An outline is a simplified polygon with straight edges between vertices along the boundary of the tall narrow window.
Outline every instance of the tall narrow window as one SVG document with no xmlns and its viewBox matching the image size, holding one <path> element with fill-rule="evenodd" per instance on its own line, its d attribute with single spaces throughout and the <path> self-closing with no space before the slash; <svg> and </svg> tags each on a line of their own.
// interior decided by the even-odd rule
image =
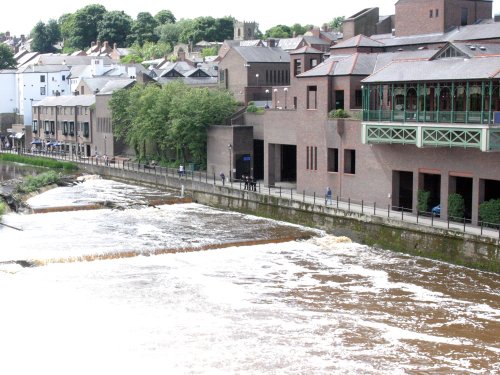
<svg viewBox="0 0 500 375">
<path fill-rule="evenodd" d="M 295 59 L 294 62 L 294 76 L 296 76 L 302 73 L 302 63 L 300 59 Z"/>
<path fill-rule="evenodd" d="M 306 149 L 306 169 L 310 169 L 309 166 L 309 146 L 307 146 Z"/>
<path fill-rule="evenodd" d="M 308 86 L 307 89 L 307 109 L 317 109 L 317 86 Z"/>
<path fill-rule="evenodd" d="M 38 131 L 37 120 L 33 120 L 32 132 L 36 134 Z"/>
<path fill-rule="evenodd" d="M 345 150 L 344 151 L 344 173 L 349 174 L 355 174 L 356 170 L 355 165 L 356 158 L 355 157 L 355 150 L 347 149 Z"/>
<path fill-rule="evenodd" d="M 45 82 L 45 75 L 40 75 L 40 82 L 43 82 L 41 83 Z"/>
<path fill-rule="evenodd" d="M 338 158 L 338 148 L 328 148 L 327 163 L 328 172 L 338 172 L 338 167 L 339 163 Z"/>
<path fill-rule="evenodd" d="M 435 17 L 437 18 L 439 15 L 439 9 L 435 9 Z"/>
<path fill-rule="evenodd" d="M 430 10 L 429 13 L 429 17 L 432 18 L 433 18 L 433 10 Z"/>
<path fill-rule="evenodd" d="M 317 147 L 314 147 L 314 170 L 317 170 Z"/>
</svg>

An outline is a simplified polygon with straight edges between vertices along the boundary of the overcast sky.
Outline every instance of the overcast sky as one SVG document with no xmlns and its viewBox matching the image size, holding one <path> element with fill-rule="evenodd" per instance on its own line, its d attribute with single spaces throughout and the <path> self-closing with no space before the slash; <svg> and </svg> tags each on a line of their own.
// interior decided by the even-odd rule
<svg viewBox="0 0 500 375">
<path fill-rule="evenodd" d="M 338 16 L 350 16 L 365 8 L 379 6 L 381 15 L 394 14 L 394 5 L 397 0 L 351 0 L 321 1 L 310 3 L 306 2 L 301 6 L 290 1 L 262 0 L 239 1 L 231 0 L 178 0 L 174 1 L 144 0 L 80 0 L 76 1 L 66 0 L 26 0 L 18 2 L 14 0 L 2 1 L 0 16 L 0 32 L 10 31 L 12 35 L 28 34 L 38 21 L 47 22 L 50 18 L 57 19 L 64 13 L 72 13 L 86 5 L 99 3 L 105 6 L 108 11 L 115 10 L 122 10 L 135 19 L 138 12 L 149 12 L 153 15 L 163 9 L 170 10 L 177 19 L 186 18 L 195 18 L 199 16 L 211 16 L 215 18 L 226 16 L 232 16 L 241 21 L 254 21 L 258 23 L 262 32 L 277 24 L 293 25 L 294 23 L 320 25 Z M 493 14 L 500 13 L 500 0 L 495 0 L 493 6 Z"/>
</svg>

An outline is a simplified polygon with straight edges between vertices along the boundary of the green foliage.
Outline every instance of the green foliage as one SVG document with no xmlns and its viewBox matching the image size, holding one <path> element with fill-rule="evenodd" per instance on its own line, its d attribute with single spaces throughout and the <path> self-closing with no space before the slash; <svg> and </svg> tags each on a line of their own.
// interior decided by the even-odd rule
<svg viewBox="0 0 500 375">
<path fill-rule="evenodd" d="M 113 94 L 109 104 L 112 111 L 112 118 L 116 137 L 135 149 L 137 154 L 141 158 L 148 158 L 153 150 L 157 150 L 158 154 L 152 156 L 156 160 L 167 159 L 167 155 L 178 151 L 182 156 L 184 163 L 190 156 L 192 161 L 202 166 L 206 165 L 206 129 L 209 125 L 220 124 L 235 111 L 236 105 L 233 97 L 226 91 L 211 90 L 204 88 L 187 88 L 182 82 L 178 81 L 164 86 L 150 85 L 137 85 L 128 90 L 119 90 Z"/>
<path fill-rule="evenodd" d="M 173 24 L 176 22 L 176 18 L 170 10 L 160 10 L 154 17 L 156 21 L 157 21 L 159 25 L 169 24 Z"/>
<path fill-rule="evenodd" d="M 0 69 L 10 69 L 15 68 L 17 63 L 16 62 L 13 56 L 14 56 L 11 50 L 6 44 L 1 44 L 0 42 Z"/>
<path fill-rule="evenodd" d="M 2 202 L 0 202 L 0 217 L 4 214 L 5 210 L 5 204 Z"/>
<path fill-rule="evenodd" d="M 199 17 L 192 20 L 182 20 L 177 23 L 183 22 L 181 32 L 179 36 L 179 41 L 183 43 L 191 43 L 195 44 L 202 40 L 211 41 L 221 41 L 232 38 L 234 31 L 234 19 L 230 17 L 225 17 L 216 19 L 212 17 Z"/>
<path fill-rule="evenodd" d="M 50 20 L 48 24 L 44 24 L 42 21 L 38 22 L 31 32 L 30 36 L 33 38 L 31 45 L 32 50 L 37 52 L 44 53 L 51 53 L 55 51 L 54 45 L 60 40 L 61 36 L 61 32 L 58 23 L 54 20 Z"/>
<path fill-rule="evenodd" d="M 329 112 L 328 116 L 330 117 L 328 118 L 348 118 L 350 117 L 348 112 L 347 112 L 343 109 L 336 109 L 338 110 L 333 110 Z"/>
<path fill-rule="evenodd" d="M 201 57 L 214 56 L 216 56 L 218 53 L 218 51 L 216 47 L 208 47 L 203 49 L 202 49 L 201 53 Z"/>
<path fill-rule="evenodd" d="M 35 176 L 28 176 L 22 183 L 17 186 L 17 191 L 21 193 L 28 193 L 36 191 L 42 187 L 56 183 L 61 179 L 58 173 L 54 171 L 49 171 Z"/>
<path fill-rule="evenodd" d="M 168 55 L 172 50 L 170 44 L 163 42 L 154 43 L 152 42 L 145 42 L 141 47 L 137 42 L 131 48 L 135 56 L 140 56 L 141 60 L 150 60 L 163 57 Z"/>
<path fill-rule="evenodd" d="M 430 199 L 430 192 L 428 191 L 422 190 L 418 190 L 417 195 L 418 204 L 417 202 L 417 208 L 419 212 L 428 212 Z"/>
<path fill-rule="evenodd" d="M 137 15 L 137 19 L 133 23 L 131 33 L 128 37 L 129 43 L 136 43 L 142 46 L 146 42 L 156 42 L 160 39 L 155 32 L 155 28 L 159 27 L 158 21 L 148 12 L 141 12 Z"/>
<path fill-rule="evenodd" d="M 164 24 L 156 28 L 155 31 L 159 37 L 161 42 L 167 43 L 171 45 L 175 45 L 178 41 L 183 29 L 183 22 L 182 20 L 177 23 L 173 24 Z"/>
<path fill-rule="evenodd" d="M 342 24 L 345 19 L 345 16 L 340 16 L 336 17 L 329 22 L 328 21 L 328 25 L 331 29 L 335 30 L 340 31 L 341 29 Z"/>
<path fill-rule="evenodd" d="M 30 157 L 21 155 L 11 154 L 0 154 L 0 160 L 15 162 L 31 165 L 57 169 L 72 170 L 76 170 L 78 169 L 77 165 L 73 163 L 60 161 L 48 158 L 36 157 Z"/>
<path fill-rule="evenodd" d="M 142 57 L 136 54 L 132 53 L 132 54 L 127 55 L 120 58 L 120 62 L 124 64 L 135 63 L 142 63 L 143 59 Z"/>
<path fill-rule="evenodd" d="M 297 23 L 293 25 L 290 28 L 293 37 L 293 34 L 297 35 L 295 36 L 303 35 L 310 29 L 308 28 L 310 25 L 303 26 L 300 24 Z"/>
<path fill-rule="evenodd" d="M 111 46 L 115 43 L 119 46 L 126 46 L 126 40 L 131 31 L 133 19 L 122 11 L 112 11 L 104 14 L 98 25 L 98 40 L 109 42 Z"/>
<path fill-rule="evenodd" d="M 479 213 L 481 220 L 490 224 L 500 224 L 500 199 L 491 199 L 480 204 L 479 209 Z"/>
<path fill-rule="evenodd" d="M 72 17 L 66 17 L 65 21 L 67 24 L 62 27 L 62 34 L 67 35 L 67 39 L 65 39 L 65 43 L 70 47 L 83 50 L 87 49 L 91 44 L 92 41 L 97 41 L 98 33 L 98 26 L 107 11 L 104 6 L 96 4 L 91 4 L 76 11 Z"/>
<path fill-rule="evenodd" d="M 285 25 L 276 25 L 266 31 L 265 36 L 267 38 L 289 38 L 292 36 L 292 32 L 290 27 Z"/>
<path fill-rule="evenodd" d="M 448 196 L 448 216 L 453 219 L 459 219 L 464 217 L 465 207 L 464 199 L 461 195 L 457 193 L 453 193 Z"/>
<path fill-rule="evenodd" d="M 256 113 L 258 111 L 258 107 L 252 102 L 249 102 L 249 105 L 247 107 L 247 112 L 252 113 Z"/>
</svg>

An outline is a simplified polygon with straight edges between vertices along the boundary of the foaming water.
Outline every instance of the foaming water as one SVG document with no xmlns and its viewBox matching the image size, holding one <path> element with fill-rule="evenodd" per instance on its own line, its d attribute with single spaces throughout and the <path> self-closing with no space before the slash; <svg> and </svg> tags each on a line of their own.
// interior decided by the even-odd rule
<svg viewBox="0 0 500 375">
<path fill-rule="evenodd" d="M 24 232 L 0 229 L 0 258 L 6 262 L 0 268 L 0 300 L 2 304 L 0 324 L 0 373 L 11 374 L 343 374 L 494 374 L 499 373 L 500 279 L 497 275 L 375 249 L 353 243 L 348 239 L 322 235 L 306 240 L 248 246 L 213 248 L 233 241 L 266 240 L 299 233 L 311 233 L 307 229 L 245 215 L 214 210 L 194 203 L 156 208 L 70 212 L 33 215 L 5 215 L 7 223 L 23 227 Z M 48 264 L 44 267 L 24 268 L 12 260 L 68 258 L 103 253 L 118 254 L 132 248 L 147 256 L 158 246 L 178 248 L 213 246 L 211 251 L 189 252 L 74 263 Z"/>
</svg>

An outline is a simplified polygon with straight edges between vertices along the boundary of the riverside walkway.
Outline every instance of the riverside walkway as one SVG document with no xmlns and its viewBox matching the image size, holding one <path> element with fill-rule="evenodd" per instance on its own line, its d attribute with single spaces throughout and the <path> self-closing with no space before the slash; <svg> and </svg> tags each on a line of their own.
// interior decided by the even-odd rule
<svg viewBox="0 0 500 375">
<path fill-rule="evenodd" d="M 280 204 L 298 202 L 307 203 L 314 206 L 322 206 L 326 214 L 336 215 L 340 213 L 347 214 L 353 213 L 363 215 L 388 219 L 405 223 L 409 223 L 427 228 L 435 228 L 473 235 L 494 240 L 500 245 L 500 229 L 498 225 L 473 225 L 467 220 L 457 221 L 436 217 L 430 213 L 423 214 L 410 212 L 406 210 L 363 200 L 355 200 L 348 197 L 333 196 L 330 204 L 323 194 L 306 195 L 304 191 L 297 191 L 296 186 L 290 183 L 278 183 L 274 186 L 266 186 L 260 181 L 256 181 L 254 193 L 281 198 Z M 182 181 L 193 182 L 227 188 L 231 191 L 246 191 L 244 182 L 239 180 L 228 181 L 227 177 L 224 185 L 218 176 L 201 171 L 186 170 L 182 176 L 177 169 L 138 163 L 122 158 L 113 158 L 111 162 L 106 163 L 102 158 L 79 158 L 50 154 L 33 154 L 28 152 L 21 154 L 27 156 L 38 156 L 49 157 L 65 161 L 75 162 L 84 170 L 86 165 L 108 169 L 120 169 L 134 174 L 135 179 L 147 182 L 153 174 L 158 177 L 165 177 L 166 187 L 176 187 L 168 185 L 168 178 L 178 178 L 181 187 L 185 185 Z M 8 150 L 3 150 L 2 153 L 15 153 Z"/>
</svg>

